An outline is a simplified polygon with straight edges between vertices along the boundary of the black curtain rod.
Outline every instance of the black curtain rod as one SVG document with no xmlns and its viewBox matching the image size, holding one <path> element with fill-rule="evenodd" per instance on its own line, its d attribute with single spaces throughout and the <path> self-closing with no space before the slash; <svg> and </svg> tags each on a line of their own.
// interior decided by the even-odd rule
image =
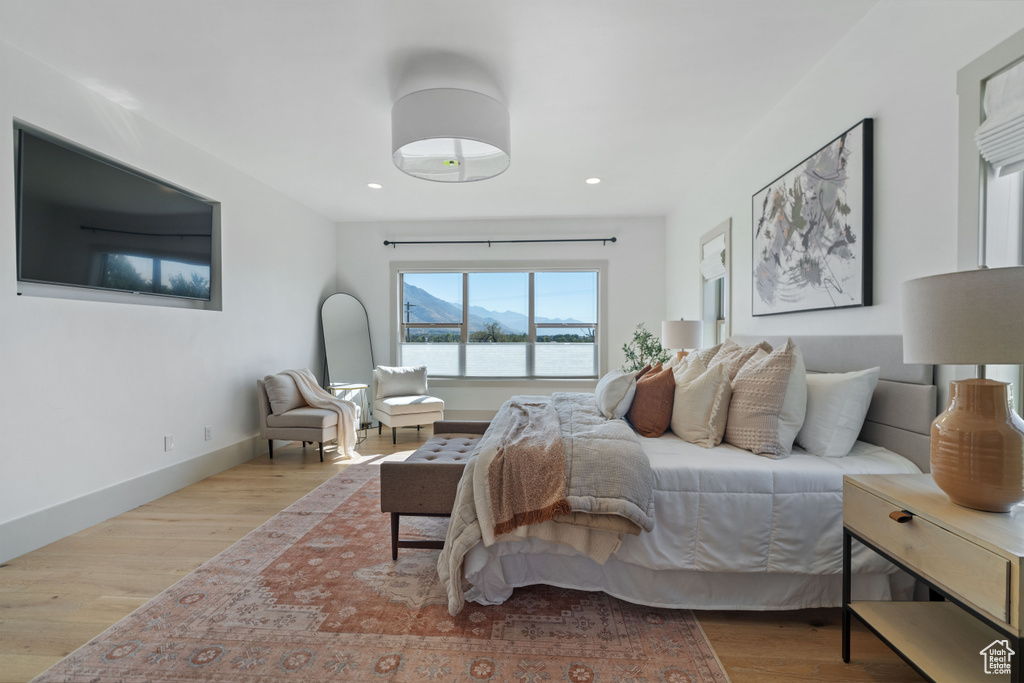
<svg viewBox="0 0 1024 683">
<path fill-rule="evenodd" d="M 80 225 L 80 229 L 85 230 L 90 230 L 94 232 L 104 232 L 151 237 L 176 237 L 180 238 L 191 237 L 210 237 L 210 233 L 153 233 L 96 227 Z"/>
<path fill-rule="evenodd" d="M 487 244 L 489 247 L 494 244 L 531 243 L 556 243 L 579 242 L 601 242 L 603 245 L 608 242 L 616 243 L 617 237 L 610 237 L 608 238 L 577 238 L 555 239 L 529 239 L 507 240 L 448 240 L 426 241 L 394 241 L 384 240 L 384 246 L 391 246 L 394 248 L 400 245 L 450 244 Z"/>
</svg>

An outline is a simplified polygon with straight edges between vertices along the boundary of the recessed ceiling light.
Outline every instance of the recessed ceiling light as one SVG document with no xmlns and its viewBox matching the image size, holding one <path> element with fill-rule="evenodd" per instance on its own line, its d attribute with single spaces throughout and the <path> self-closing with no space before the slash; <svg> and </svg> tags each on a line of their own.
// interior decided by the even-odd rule
<svg viewBox="0 0 1024 683">
<path fill-rule="evenodd" d="M 382 189 L 383 186 L 381 184 L 372 182 L 367 184 L 367 187 L 371 189 Z"/>
<path fill-rule="evenodd" d="M 601 178 L 592 177 L 585 180 L 586 184 L 597 184 L 601 182 Z"/>
</svg>

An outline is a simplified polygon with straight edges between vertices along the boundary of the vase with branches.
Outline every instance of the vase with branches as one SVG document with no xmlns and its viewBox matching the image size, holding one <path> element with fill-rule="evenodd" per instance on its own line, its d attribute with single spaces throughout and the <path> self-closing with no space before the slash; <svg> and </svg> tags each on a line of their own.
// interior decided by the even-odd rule
<svg viewBox="0 0 1024 683">
<path fill-rule="evenodd" d="M 669 359 L 670 355 L 669 351 L 663 348 L 658 337 L 648 330 L 644 323 L 639 323 L 634 331 L 632 341 L 623 345 L 622 349 L 626 359 L 621 369 L 626 372 L 637 372 L 647 365 L 659 362 L 664 363 Z"/>
</svg>

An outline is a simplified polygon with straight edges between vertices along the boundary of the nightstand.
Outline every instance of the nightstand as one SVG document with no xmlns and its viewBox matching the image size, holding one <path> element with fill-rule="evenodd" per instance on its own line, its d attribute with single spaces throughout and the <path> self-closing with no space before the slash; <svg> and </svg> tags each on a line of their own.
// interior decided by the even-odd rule
<svg viewBox="0 0 1024 683">
<path fill-rule="evenodd" d="M 1019 506 L 1009 513 L 992 513 L 967 509 L 950 502 L 928 474 L 918 475 L 865 475 L 844 477 L 843 501 L 844 537 L 843 578 L 843 661 L 850 662 L 850 619 L 854 615 L 924 677 L 937 681 L 1021 681 L 1022 594 L 1024 590 L 1024 507 Z M 854 538 L 927 584 L 932 600 L 915 602 L 851 601 L 851 545 Z"/>
</svg>

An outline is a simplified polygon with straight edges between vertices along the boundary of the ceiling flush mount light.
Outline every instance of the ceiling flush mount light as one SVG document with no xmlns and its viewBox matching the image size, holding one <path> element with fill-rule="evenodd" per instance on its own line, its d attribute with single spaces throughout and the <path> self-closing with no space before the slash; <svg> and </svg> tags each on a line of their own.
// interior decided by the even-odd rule
<svg viewBox="0 0 1024 683">
<path fill-rule="evenodd" d="M 367 187 L 371 189 L 377 190 L 382 189 L 383 186 L 379 183 L 371 182 L 372 183 L 367 183 Z"/>
<path fill-rule="evenodd" d="M 601 182 L 601 179 L 596 177 L 590 177 L 592 178 L 587 178 L 585 182 L 592 185 L 597 184 Z"/>
<path fill-rule="evenodd" d="M 487 179 L 502 174 L 510 164 L 510 128 L 508 111 L 500 102 L 488 96 L 469 90 L 449 88 L 437 88 L 413 92 L 399 99 L 392 108 L 392 146 L 394 163 L 403 172 L 418 178 L 440 182 L 469 182 Z"/>
</svg>

